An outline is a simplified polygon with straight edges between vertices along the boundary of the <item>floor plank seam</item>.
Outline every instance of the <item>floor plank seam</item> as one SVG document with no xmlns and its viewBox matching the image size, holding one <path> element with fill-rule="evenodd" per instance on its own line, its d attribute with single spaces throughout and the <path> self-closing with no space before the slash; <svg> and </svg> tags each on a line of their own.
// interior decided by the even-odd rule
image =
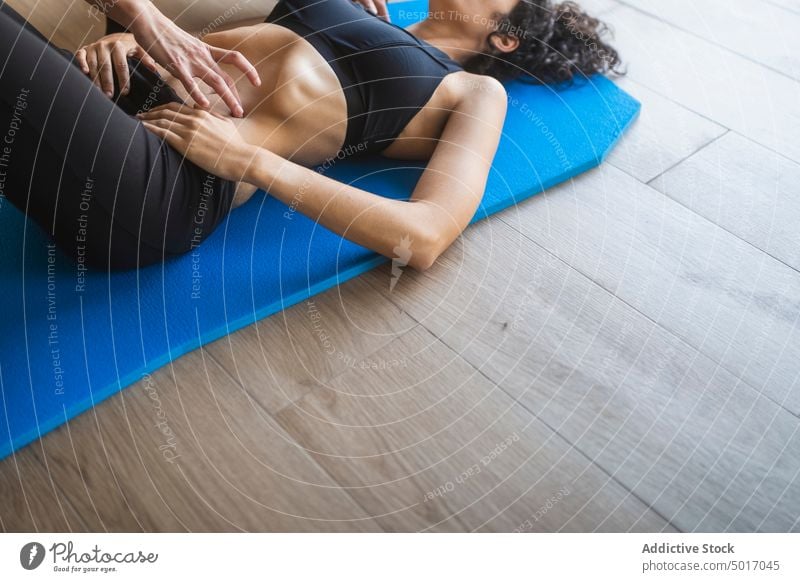
<svg viewBox="0 0 800 582">
<path fill-rule="evenodd" d="M 672 104 L 707 122 L 723 128 L 729 131 L 733 131 L 721 122 L 705 114 L 690 107 L 684 103 L 675 99 L 672 95 L 668 95 L 646 83 L 645 81 L 630 77 L 626 75 L 623 77 L 630 82 L 651 92 Z M 766 148 L 770 146 L 765 146 L 759 142 L 755 142 L 752 138 L 746 138 Z M 642 103 L 643 108 L 647 107 L 647 103 Z"/>
<path fill-rule="evenodd" d="M 511 399 L 515 403 L 544 425 L 567 444 L 573 450 L 584 458 L 593 466 L 597 468 L 608 477 L 607 481 L 604 486 L 610 481 L 614 482 L 631 496 L 641 502 L 643 506 L 661 518 L 665 523 L 679 532 L 683 531 L 637 493 L 632 490 L 613 473 L 609 472 L 606 468 L 565 435 L 530 408 L 523 402 L 508 391 L 503 385 L 492 380 L 478 367 L 468 361 L 457 351 L 444 340 L 439 338 L 441 342 L 457 355 L 461 360 L 470 366 Z"/>
<path fill-rule="evenodd" d="M 590 457 L 581 449 L 518 399 L 508 392 L 504 387 L 493 380 L 481 369 L 464 358 L 461 353 L 452 346 L 444 339 L 440 337 L 423 323 L 419 321 L 409 312 L 408 316 L 450 350 L 463 362 L 473 369 L 495 387 L 544 425 L 560 438 L 579 454 L 600 470 L 629 494 L 641 502 L 643 506 L 657 515 L 668 525 L 678 531 L 683 531 L 654 508 L 636 493 L 632 491 L 621 481 Z M 554 257 L 571 269 L 573 268 L 556 257 Z"/>
<path fill-rule="evenodd" d="M 794 266 L 786 262 L 765 249 L 760 248 L 750 241 L 736 233 L 706 217 L 687 205 L 671 196 L 669 193 L 662 192 L 655 187 L 654 183 L 679 166 L 729 134 L 742 138 L 757 146 L 764 147 L 745 136 L 744 136 L 733 130 L 728 129 L 726 132 L 708 142 L 686 157 L 679 162 L 673 165 L 657 176 L 645 183 L 640 180 L 625 170 L 609 162 L 614 167 L 630 176 L 654 190 L 659 192 L 677 204 L 696 215 L 710 222 L 719 228 L 758 251 L 766 255 L 790 269 L 800 274 L 800 268 Z M 794 165 L 799 165 L 789 158 L 787 158 L 778 152 L 772 152 L 783 157 L 787 161 Z"/>
<path fill-rule="evenodd" d="M 704 351 L 694 346 L 686 339 L 660 324 L 608 288 L 585 273 L 580 269 L 571 265 L 559 256 L 551 252 L 547 249 L 518 229 L 500 217 L 503 222 L 527 240 L 541 249 L 610 295 L 671 336 L 679 341 L 687 347 L 701 354 L 759 395 L 769 400 L 793 416 L 797 417 L 798 415 L 787 409 L 784 405 L 762 391 L 740 376 L 735 372 Z M 712 223 L 700 215 L 696 215 L 702 219 Z M 671 201 L 673 199 L 666 197 Z"/>
<path fill-rule="evenodd" d="M 800 276 L 800 269 L 787 263 L 766 250 L 762 249 L 751 242 L 726 227 L 712 222 L 717 227 L 764 255 L 795 272 Z M 675 199 L 667 193 L 661 193 L 667 198 L 686 209 L 693 212 L 698 216 L 706 220 L 710 220 L 708 218 L 698 213 L 680 201 Z"/>
<path fill-rule="evenodd" d="M 778 150 L 771 146 L 762 144 L 751 137 L 744 134 L 734 129 L 730 129 L 728 133 L 743 139 L 758 147 L 768 151 L 773 154 L 780 157 L 786 162 L 796 166 L 800 166 L 800 161 L 793 159 L 785 153 Z"/>
<path fill-rule="evenodd" d="M 754 144 L 777 155 L 795 165 L 800 165 L 800 159 L 796 159 L 770 145 L 742 133 L 735 129 L 729 128 L 720 121 L 712 118 L 703 113 L 692 108 L 684 103 L 679 101 L 646 83 L 640 80 L 630 77 L 630 81 L 648 90 L 662 98 L 704 120 L 726 129 L 726 133 L 730 133 L 741 137 Z M 800 82 L 797 82 L 799 91 L 800 89 Z M 642 180 L 636 179 L 643 183 Z"/>
<path fill-rule="evenodd" d="M 629 175 L 644 185 L 649 186 L 655 190 L 652 184 L 661 178 L 666 174 L 697 154 L 701 152 L 731 132 L 730 128 L 725 128 L 726 131 L 707 142 L 702 144 L 693 151 L 681 159 L 673 163 L 660 172 L 659 174 L 645 182 L 624 169 L 619 167 L 612 162 L 608 162 L 621 171 Z"/>
<path fill-rule="evenodd" d="M 744 59 L 755 65 L 759 66 L 794 82 L 800 84 L 798 77 L 790 75 L 765 63 L 755 60 L 747 54 L 738 52 L 735 50 L 725 46 L 714 40 L 699 34 L 662 18 L 635 5 L 631 4 L 626 0 L 618 0 L 622 6 L 624 6 L 670 27 L 690 35 L 696 38 L 709 43 L 731 54 Z M 788 10 L 785 7 L 769 3 L 777 9 L 792 14 L 796 14 L 794 11 Z"/>
</svg>

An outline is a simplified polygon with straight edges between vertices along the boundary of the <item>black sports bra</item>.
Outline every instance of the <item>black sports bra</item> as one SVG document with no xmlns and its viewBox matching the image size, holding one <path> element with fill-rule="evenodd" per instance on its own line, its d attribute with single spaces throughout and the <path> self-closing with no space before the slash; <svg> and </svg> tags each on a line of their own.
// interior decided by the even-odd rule
<svg viewBox="0 0 800 582">
<path fill-rule="evenodd" d="M 425 106 L 445 76 L 463 69 L 442 51 L 417 38 L 402 28 L 384 21 L 350 0 L 281 0 L 265 21 L 290 29 L 308 41 L 329 63 L 342 86 L 347 103 L 348 123 L 343 150 L 348 153 L 379 153 L 393 142 L 419 110 Z"/>
</svg>

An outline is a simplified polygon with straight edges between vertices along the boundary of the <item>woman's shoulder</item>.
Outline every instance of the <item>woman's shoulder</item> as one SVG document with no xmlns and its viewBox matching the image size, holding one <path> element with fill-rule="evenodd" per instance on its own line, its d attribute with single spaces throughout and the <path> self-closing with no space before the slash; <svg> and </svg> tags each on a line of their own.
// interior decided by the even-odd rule
<svg viewBox="0 0 800 582">
<path fill-rule="evenodd" d="M 496 104 L 498 106 L 507 102 L 507 93 L 503 84 L 494 77 L 461 71 L 449 74 L 442 82 L 446 85 L 448 98 L 454 108 L 458 103 L 479 101 L 488 105 Z"/>
</svg>

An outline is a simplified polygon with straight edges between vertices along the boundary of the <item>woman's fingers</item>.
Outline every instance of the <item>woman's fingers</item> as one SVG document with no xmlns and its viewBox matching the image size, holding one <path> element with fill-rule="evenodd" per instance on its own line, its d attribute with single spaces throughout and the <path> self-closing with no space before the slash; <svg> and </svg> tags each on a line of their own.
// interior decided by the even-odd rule
<svg viewBox="0 0 800 582">
<path fill-rule="evenodd" d="M 165 141 L 174 148 L 181 151 L 180 145 L 182 144 L 182 140 L 180 136 L 166 127 L 161 126 L 157 124 L 148 122 L 144 122 L 143 124 L 147 130 L 154 134 Z"/>
<path fill-rule="evenodd" d="M 161 126 L 154 122 L 150 121 L 143 121 L 142 124 L 147 130 L 159 136 L 159 137 L 163 137 L 167 131 L 167 129 Z"/>
<path fill-rule="evenodd" d="M 165 123 L 169 125 L 174 124 L 186 125 L 187 127 L 191 122 L 191 118 L 182 113 L 169 111 L 163 111 L 156 114 L 140 114 L 137 116 L 141 121 L 151 123 Z"/>
<path fill-rule="evenodd" d="M 144 122 L 173 124 L 191 129 L 201 122 L 202 116 L 207 114 L 201 110 L 195 110 L 175 103 L 171 103 L 161 107 L 152 109 L 152 110 L 138 114 L 137 118 Z"/>
<path fill-rule="evenodd" d="M 177 111 L 187 106 L 180 104 L 176 102 L 170 102 L 165 104 L 157 106 L 152 108 L 147 111 L 140 114 L 139 115 L 144 117 L 152 113 L 163 111 Z"/>
<path fill-rule="evenodd" d="M 115 44 L 112 48 L 111 58 L 113 63 L 114 70 L 116 74 L 120 90 L 120 95 L 128 95 L 130 84 L 130 73 L 127 60 L 127 50 L 120 44 Z"/>
<path fill-rule="evenodd" d="M 174 102 L 171 102 L 140 113 L 136 116 L 142 119 L 153 119 L 180 114 L 188 118 L 198 118 L 206 113 L 203 109 L 194 109 L 189 106 Z"/>
<path fill-rule="evenodd" d="M 162 129 L 167 129 L 175 132 L 175 124 L 173 120 L 164 118 L 156 118 L 152 119 L 141 122 L 147 126 L 153 126 Z"/>
</svg>

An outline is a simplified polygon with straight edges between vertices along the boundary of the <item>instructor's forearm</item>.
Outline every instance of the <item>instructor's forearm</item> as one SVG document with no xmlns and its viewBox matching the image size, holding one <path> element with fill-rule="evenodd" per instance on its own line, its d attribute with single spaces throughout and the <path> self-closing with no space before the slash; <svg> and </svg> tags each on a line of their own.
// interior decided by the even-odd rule
<svg viewBox="0 0 800 582">
<path fill-rule="evenodd" d="M 411 259 L 409 263 L 413 268 L 422 269 L 428 268 L 441 251 L 436 231 L 429 219 L 430 214 L 423 204 L 388 199 L 333 180 L 315 171 L 286 160 L 267 150 L 259 149 L 254 155 L 244 180 L 263 189 L 286 204 L 292 209 L 298 211 L 347 239 L 388 257 L 395 257 L 395 248 L 410 240 Z"/>
<path fill-rule="evenodd" d="M 105 15 L 128 29 L 136 22 L 140 22 L 146 20 L 152 21 L 163 17 L 159 10 L 148 0 L 85 0 L 92 6 L 92 10 Z"/>
</svg>

